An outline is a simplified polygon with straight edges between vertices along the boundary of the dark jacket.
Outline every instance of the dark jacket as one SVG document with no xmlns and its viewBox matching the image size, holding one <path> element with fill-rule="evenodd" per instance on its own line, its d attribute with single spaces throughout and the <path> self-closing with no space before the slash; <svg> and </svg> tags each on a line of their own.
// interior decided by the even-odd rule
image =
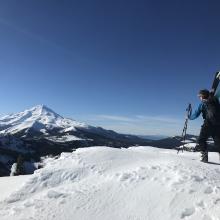
<svg viewBox="0 0 220 220">
<path fill-rule="evenodd" d="M 220 105 L 219 103 L 220 91 L 218 91 L 215 96 L 210 95 L 209 99 L 201 102 L 198 107 L 193 114 L 192 113 L 189 117 L 190 120 L 193 120 L 199 117 L 202 112 L 202 114 L 203 118 L 205 122 L 206 122 L 213 125 L 220 125 Z"/>
</svg>

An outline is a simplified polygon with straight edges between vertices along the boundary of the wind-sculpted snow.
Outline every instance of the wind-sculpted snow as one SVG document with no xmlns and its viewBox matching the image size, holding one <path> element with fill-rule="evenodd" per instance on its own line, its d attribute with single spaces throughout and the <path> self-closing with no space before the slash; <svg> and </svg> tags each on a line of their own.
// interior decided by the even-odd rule
<svg viewBox="0 0 220 220">
<path fill-rule="evenodd" d="M 218 161 L 218 155 L 214 153 L 210 153 L 210 159 L 213 163 L 207 164 L 199 162 L 199 153 L 186 152 L 177 155 L 175 150 L 164 150 L 148 147 L 134 147 L 127 149 L 119 149 L 103 147 L 79 148 L 72 153 L 64 153 L 57 159 L 48 159 L 46 166 L 42 169 L 35 171 L 21 187 L 18 186 L 17 191 L 12 194 L 0 203 L 0 220 L 25 220 L 29 219 L 36 220 L 73 220 L 162 220 L 179 220 L 183 219 L 190 220 L 219 220 L 220 216 L 220 166 L 214 163 Z"/>
</svg>

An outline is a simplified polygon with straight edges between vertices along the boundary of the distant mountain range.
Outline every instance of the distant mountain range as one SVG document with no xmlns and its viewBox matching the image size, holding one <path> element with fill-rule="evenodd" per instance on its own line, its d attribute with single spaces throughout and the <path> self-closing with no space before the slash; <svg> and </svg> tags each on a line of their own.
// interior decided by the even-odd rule
<svg viewBox="0 0 220 220">
<path fill-rule="evenodd" d="M 118 148 L 138 145 L 145 146 L 153 146 L 163 148 L 173 148 L 181 145 L 181 137 L 145 136 L 140 136 L 120 134 L 111 130 L 107 130 L 100 127 L 95 127 L 63 117 L 44 105 L 39 105 L 19 113 L 4 116 L 0 118 L 0 176 L 9 175 L 12 164 L 16 161 L 19 156 L 22 156 L 26 166 L 25 171 L 27 173 L 32 173 L 35 168 L 35 162 L 39 162 L 42 157 L 50 155 L 57 155 L 63 152 L 70 152 L 79 147 L 102 146 L 108 146 Z"/>
<path fill-rule="evenodd" d="M 161 135 L 138 135 L 139 137 L 144 139 L 151 140 L 160 140 L 166 138 L 170 137 L 169 136 Z"/>
</svg>

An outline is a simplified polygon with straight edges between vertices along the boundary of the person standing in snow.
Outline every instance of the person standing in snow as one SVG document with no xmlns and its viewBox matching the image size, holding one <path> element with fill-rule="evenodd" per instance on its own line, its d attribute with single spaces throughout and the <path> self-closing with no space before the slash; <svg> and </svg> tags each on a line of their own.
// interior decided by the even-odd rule
<svg viewBox="0 0 220 220">
<path fill-rule="evenodd" d="M 218 91 L 215 96 L 212 90 L 210 93 L 208 90 L 204 89 L 205 90 L 200 90 L 198 96 L 200 98 L 201 102 L 197 109 L 194 113 L 189 116 L 189 120 L 193 120 L 199 117 L 201 113 L 204 120 L 204 122 L 201 128 L 199 137 L 197 141 L 198 141 L 198 148 L 201 152 L 201 161 L 204 162 L 208 162 L 208 158 L 207 141 L 209 137 L 212 137 L 218 150 L 219 153 L 220 151 L 220 105 L 219 101 L 220 95 L 220 91 Z"/>
</svg>

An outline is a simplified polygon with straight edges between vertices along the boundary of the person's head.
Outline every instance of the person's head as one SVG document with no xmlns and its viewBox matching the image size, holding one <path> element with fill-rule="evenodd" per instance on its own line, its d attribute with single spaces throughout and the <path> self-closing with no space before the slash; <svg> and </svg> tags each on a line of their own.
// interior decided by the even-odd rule
<svg viewBox="0 0 220 220">
<path fill-rule="evenodd" d="M 204 101 L 208 99 L 210 94 L 210 92 L 206 89 L 202 89 L 204 90 L 200 90 L 198 94 L 198 98 L 199 97 L 201 101 Z"/>
</svg>

